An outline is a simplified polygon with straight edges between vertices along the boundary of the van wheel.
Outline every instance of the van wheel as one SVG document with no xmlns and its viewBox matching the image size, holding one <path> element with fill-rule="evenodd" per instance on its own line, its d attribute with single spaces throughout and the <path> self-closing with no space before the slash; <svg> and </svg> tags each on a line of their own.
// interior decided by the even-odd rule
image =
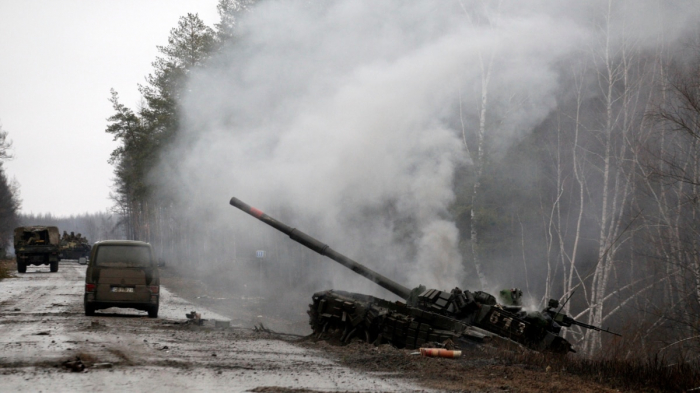
<svg viewBox="0 0 700 393">
<path fill-rule="evenodd" d="M 50 263 L 50 272 L 57 272 L 58 270 L 58 261 L 55 261 Z"/>
<path fill-rule="evenodd" d="M 26 273 L 26 270 L 27 266 L 25 263 L 21 262 L 18 261 L 17 264 L 18 273 Z"/>
<path fill-rule="evenodd" d="M 95 314 L 95 309 L 93 306 L 85 304 L 85 315 L 88 316 L 94 316 Z"/>
<path fill-rule="evenodd" d="M 151 318 L 157 318 L 158 316 L 158 306 L 155 306 L 148 309 L 148 317 Z"/>
</svg>

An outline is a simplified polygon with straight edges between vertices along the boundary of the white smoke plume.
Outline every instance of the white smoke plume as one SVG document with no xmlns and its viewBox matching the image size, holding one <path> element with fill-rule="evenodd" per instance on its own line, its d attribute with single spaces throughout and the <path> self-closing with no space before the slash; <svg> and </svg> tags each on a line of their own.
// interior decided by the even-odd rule
<svg viewBox="0 0 700 393">
<path fill-rule="evenodd" d="M 226 205 L 232 195 L 322 240 L 335 249 L 408 286 L 422 284 L 438 288 L 465 287 L 464 266 L 458 250 L 459 233 L 447 210 L 455 197 L 453 189 L 455 169 L 472 163 L 475 146 L 464 147 L 478 130 L 483 77 L 492 65 L 488 89 L 491 142 L 504 147 L 536 126 L 555 107 L 558 82 L 557 65 L 593 41 L 598 27 L 587 18 L 595 18 L 605 5 L 592 2 L 501 2 L 445 1 L 352 0 L 315 2 L 263 0 L 238 24 L 239 37 L 206 68 L 193 74 L 185 96 L 182 136 L 162 167 L 168 171 L 159 174 L 165 183 L 173 184 L 191 207 L 192 218 L 208 212 L 207 224 L 233 233 L 250 233 L 265 225 Z M 340 271 L 329 283 L 347 290 L 350 271 Z"/>
</svg>

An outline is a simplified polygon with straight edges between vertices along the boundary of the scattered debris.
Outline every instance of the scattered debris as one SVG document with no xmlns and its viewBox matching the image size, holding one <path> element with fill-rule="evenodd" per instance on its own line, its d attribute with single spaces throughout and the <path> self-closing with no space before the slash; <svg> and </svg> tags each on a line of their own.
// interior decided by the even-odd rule
<svg viewBox="0 0 700 393">
<path fill-rule="evenodd" d="M 201 318 L 201 314 L 194 311 L 190 311 L 192 312 L 186 314 L 186 318 L 188 319 L 187 324 L 191 324 L 199 326 L 204 326 L 206 322 L 206 327 L 225 328 L 230 328 L 231 324 L 229 320 L 209 320 Z"/>
<path fill-rule="evenodd" d="M 34 333 L 34 335 L 45 336 L 46 336 L 50 335 L 50 331 L 44 331 L 40 332 Z"/>
<path fill-rule="evenodd" d="M 197 311 L 190 311 L 192 312 L 186 314 L 186 318 L 190 321 L 187 321 L 196 325 L 202 325 L 204 321 L 205 320 L 201 318 L 201 314 L 196 312 Z"/>
<path fill-rule="evenodd" d="M 257 332 L 271 333 L 275 333 L 275 332 L 265 327 L 262 322 L 258 325 L 255 325 L 254 327 L 254 331 Z"/>
<path fill-rule="evenodd" d="M 22 310 L 19 308 L 15 308 L 14 307 L 13 311 L 17 312 Z"/>
<path fill-rule="evenodd" d="M 69 360 L 62 363 L 63 367 L 68 369 L 72 371 L 73 372 L 81 372 L 85 370 L 85 365 L 78 356 L 77 358 L 76 356 L 75 360 Z"/>
</svg>

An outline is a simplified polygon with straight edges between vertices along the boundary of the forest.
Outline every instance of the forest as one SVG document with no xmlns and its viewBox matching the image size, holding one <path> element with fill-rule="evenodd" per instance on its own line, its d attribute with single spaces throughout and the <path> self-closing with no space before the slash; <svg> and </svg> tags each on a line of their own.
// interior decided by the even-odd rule
<svg viewBox="0 0 700 393">
<path fill-rule="evenodd" d="M 119 237 L 149 241 L 172 266 L 242 286 L 254 281 L 266 295 L 283 292 L 304 299 L 316 290 L 336 288 L 387 296 L 387 294 L 229 207 L 227 202 L 233 195 L 312 235 L 399 282 L 497 292 L 501 288 L 521 287 L 529 307 L 541 309 L 551 297 L 562 301 L 565 312 L 580 321 L 624 333 L 622 339 L 585 329 L 569 328 L 565 335 L 587 354 L 633 358 L 647 354 L 695 361 L 700 355 L 700 51 L 699 5 L 692 1 L 621 0 L 508 2 L 473 0 L 434 2 L 282 2 L 270 0 L 219 0 L 219 21 L 210 27 L 194 13 L 181 16 L 140 88 L 142 102 L 132 109 L 112 89 L 109 98 L 114 110 L 105 131 L 120 143 L 109 159 L 114 166 L 114 223 L 103 228 L 119 228 Z M 0 171 L 1 231 L 7 232 L 19 206 L 9 182 Z M 0 134 L 0 159 L 4 153 L 5 134 Z"/>
<path fill-rule="evenodd" d="M 19 209 L 21 204 L 19 197 L 19 185 L 9 179 L 3 166 L 3 162 L 12 158 L 12 143 L 8 136 L 8 132 L 3 130 L 0 124 L 0 259 L 3 259 L 11 245 L 11 236 L 13 229 L 17 226 Z"/>
</svg>

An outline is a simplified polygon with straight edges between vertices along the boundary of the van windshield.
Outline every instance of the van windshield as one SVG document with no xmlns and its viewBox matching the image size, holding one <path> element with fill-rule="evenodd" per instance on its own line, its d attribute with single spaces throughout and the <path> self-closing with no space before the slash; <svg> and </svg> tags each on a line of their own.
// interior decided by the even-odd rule
<svg viewBox="0 0 700 393">
<path fill-rule="evenodd" d="M 143 246 L 119 245 L 103 245 L 98 248 L 95 258 L 95 262 L 97 266 L 110 267 L 151 267 L 151 259 L 150 248 Z"/>
</svg>

